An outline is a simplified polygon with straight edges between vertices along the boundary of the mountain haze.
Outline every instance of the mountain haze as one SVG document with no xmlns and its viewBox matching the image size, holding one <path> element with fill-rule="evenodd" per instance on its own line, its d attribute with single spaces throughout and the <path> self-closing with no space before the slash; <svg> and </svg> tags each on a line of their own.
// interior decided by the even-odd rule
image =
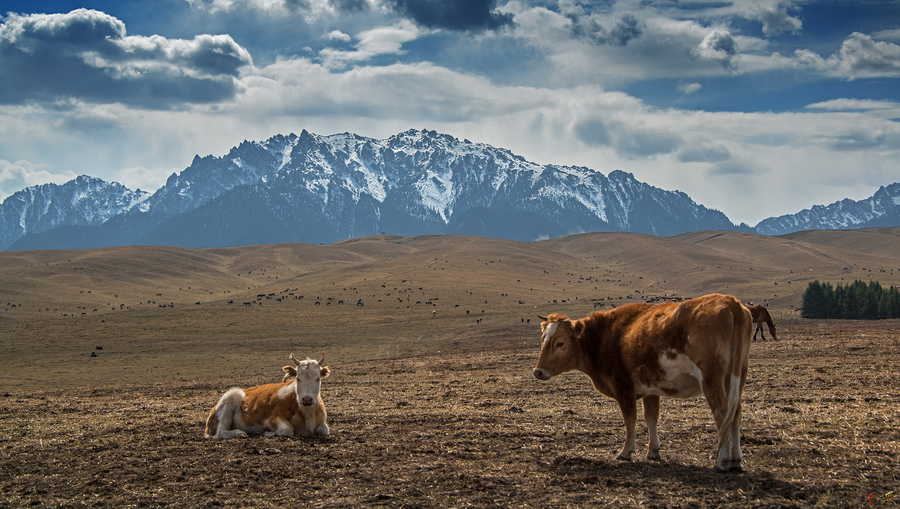
<svg viewBox="0 0 900 509">
<path fill-rule="evenodd" d="M 386 233 L 394 235 L 459 234 L 527 241 L 582 232 L 630 232 L 666 236 L 701 230 L 746 230 L 773 235 L 811 228 L 848 228 L 895 225 L 900 201 L 900 183 L 881 188 L 873 198 L 859 202 L 845 201 L 761 222 L 756 229 L 734 225 L 724 214 L 697 204 L 683 192 L 663 190 L 636 180 L 632 174 L 617 170 L 605 175 L 589 168 L 534 164 L 504 149 L 425 130 L 411 130 L 380 141 L 348 133 L 323 137 L 304 131 L 299 135 L 278 135 L 261 142 L 245 141 L 224 156 L 196 156 L 188 168 L 170 176 L 165 185 L 151 195 L 89 177 L 81 177 L 61 186 L 50 184 L 26 189 L 6 199 L 0 209 L 0 249 L 21 250 L 101 247 L 137 244 L 212 247 L 289 242 L 330 244 L 340 240 Z"/>
</svg>

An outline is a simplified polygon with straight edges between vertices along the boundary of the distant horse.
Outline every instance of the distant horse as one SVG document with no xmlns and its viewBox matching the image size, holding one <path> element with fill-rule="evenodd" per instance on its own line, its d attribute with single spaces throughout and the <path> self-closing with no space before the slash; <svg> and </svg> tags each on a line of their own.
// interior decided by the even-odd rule
<svg viewBox="0 0 900 509">
<path fill-rule="evenodd" d="M 763 341 L 765 341 L 765 337 L 764 332 L 761 328 L 762 323 L 766 323 L 773 340 L 777 340 L 776 331 L 776 327 L 769 313 L 765 307 L 761 305 L 756 305 L 754 306 L 746 306 L 751 313 L 753 321 L 756 326 L 752 340 L 756 341 L 756 334 L 759 333 Z"/>
</svg>

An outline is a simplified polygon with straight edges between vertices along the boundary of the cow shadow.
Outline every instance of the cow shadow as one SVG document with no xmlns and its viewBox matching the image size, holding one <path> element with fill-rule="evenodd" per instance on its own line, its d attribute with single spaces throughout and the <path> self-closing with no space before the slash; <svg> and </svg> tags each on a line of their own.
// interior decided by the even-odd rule
<svg viewBox="0 0 900 509">
<path fill-rule="evenodd" d="M 721 473 L 713 471 L 711 462 L 709 467 L 679 463 L 675 460 L 666 460 L 652 461 L 643 459 L 630 461 L 619 461 L 612 458 L 602 459 L 565 455 L 560 455 L 550 462 L 550 470 L 562 479 L 566 478 L 587 485 L 597 485 L 612 489 L 633 489 L 648 485 L 671 486 L 680 484 L 688 487 L 692 490 L 703 488 L 734 493 L 739 490 L 755 498 L 776 498 L 782 500 L 795 500 L 801 503 L 811 495 L 804 486 L 777 478 L 770 472 L 748 465 L 744 471 Z"/>
</svg>

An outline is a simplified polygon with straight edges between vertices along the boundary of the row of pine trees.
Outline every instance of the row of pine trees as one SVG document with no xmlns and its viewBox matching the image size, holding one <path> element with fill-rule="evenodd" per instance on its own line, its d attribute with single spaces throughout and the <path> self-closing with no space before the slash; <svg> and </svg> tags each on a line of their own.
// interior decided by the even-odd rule
<svg viewBox="0 0 900 509">
<path fill-rule="evenodd" d="M 900 318 L 900 289 L 892 285 L 888 290 L 875 281 L 867 283 L 859 280 L 845 286 L 840 284 L 834 286 L 829 283 L 822 283 L 817 280 L 810 283 L 802 296 L 802 314 L 803 318 L 822 319 L 853 319 Z"/>
</svg>

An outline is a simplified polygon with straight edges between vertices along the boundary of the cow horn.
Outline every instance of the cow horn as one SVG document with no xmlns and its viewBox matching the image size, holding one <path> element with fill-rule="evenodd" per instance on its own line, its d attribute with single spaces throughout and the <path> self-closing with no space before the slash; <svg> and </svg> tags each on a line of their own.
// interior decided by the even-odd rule
<svg viewBox="0 0 900 509">
<path fill-rule="evenodd" d="M 324 352 L 318 363 L 319 366 L 323 366 L 324 364 Z"/>
<path fill-rule="evenodd" d="M 295 365 L 299 366 L 300 362 L 294 355 L 292 352 L 290 355 L 291 360 L 293 361 Z"/>
<path fill-rule="evenodd" d="M 548 317 L 538 315 L 539 316 L 537 317 L 543 321 L 547 321 Z"/>
</svg>

